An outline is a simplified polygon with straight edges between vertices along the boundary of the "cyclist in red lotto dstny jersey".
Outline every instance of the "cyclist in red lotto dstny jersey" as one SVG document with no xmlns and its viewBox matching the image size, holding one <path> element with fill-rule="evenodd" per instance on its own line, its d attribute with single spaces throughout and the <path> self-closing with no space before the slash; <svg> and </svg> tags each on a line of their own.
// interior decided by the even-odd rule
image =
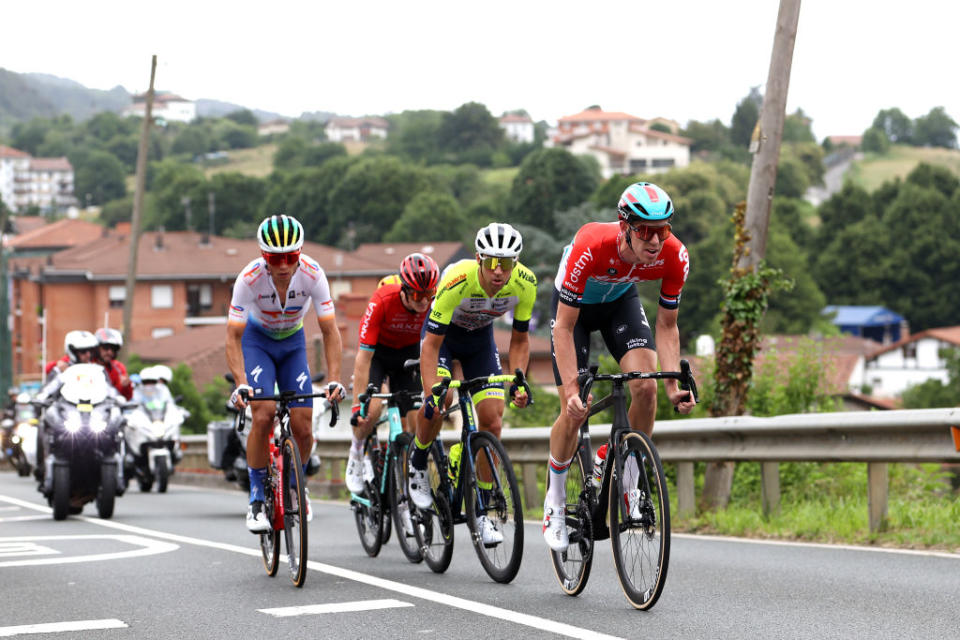
<svg viewBox="0 0 960 640">
<path fill-rule="evenodd" d="M 364 479 L 373 480 L 372 461 L 362 456 L 363 444 L 378 420 L 382 404 L 380 400 L 372 399 L 367 417 L 361 417 L 359 397 L 371 382 L 379 388 L 388 378 L 391 392 L 403 390 L 422 391 L 419 375 L 403 371 L 403 363 L 409 359 L 419 359 L 421 330 L 436 292 L 439 276 L 438 264 L 430 257 L 419 253 L 412 253 L 401 262 L 397 283 L 388 282 L 379 287 L 371 297 L 359 326 L 359 346 L 353 377 L 353 405 L 351 423 L 354 427 L 345 477 L 347 488 L 356 495 L 362 493 Z M 414 423 L 412 406 L 401 403 L 400 409 L 406 431 L 412 431 Z"/>
<path fill-rule="evenodd" d="M 668 193 L 652 183 L 640 182 L 626 188 L 618 204 L 619 222 L 584 224 L 562 254 L 553 298 L 552 343 L 555 379 L 561 402 L 561 412 L 551 432 L 548 472 L 550 477 L 544 508 L 543 535 L 552 551 L 566 550 L 568 539 L 564 516 L 566 472 L 573 459 L 579 427 L 587 416 L 590 400 L 584 406 L 579 397 L 578 375 L 588 370 L 590 334 L 597 330 L 623 372 L 656 370 L 658 361 L 663 370 L 679 370 L 679 335 L 677 320 L 681 291 L 689 272 L 689 255 L 683 243 L 671 233 L 670 221 L 675 213 Z M 651 435 L 656 411 L 657 389 L 655 380 L 633 380 L 628 383 L 632 399 L 628 414 L 632 426 Z M 635 282 L 660 280 L 661 284 L 655 340 L 636 290 Z M 696 403 L 688 392 L 680 390 L 676 380 L 664 380 L 667 395 L 680 413 L 689 413 Z M 627 508 L 639 508 L 640 496 L 627 495 Z M 624 474 L 637 473 L 636 467 L 625 469 Z"/>
</svg>

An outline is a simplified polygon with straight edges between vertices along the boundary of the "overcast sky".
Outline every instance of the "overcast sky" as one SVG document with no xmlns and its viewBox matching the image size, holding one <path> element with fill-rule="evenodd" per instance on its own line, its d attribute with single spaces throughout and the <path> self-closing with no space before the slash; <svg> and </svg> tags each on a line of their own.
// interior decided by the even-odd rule
<svg viewBox="0 0 960 640">
<path fill-rule="evenodd" d="M 778 7 L 778 0 L 538 1 L 291 2 L 176 0 L 154 3 L 49 0 L 44 2 L 4 2 L 0 19 L 0 66 L 16 72 L 41 72 L 69 78 L 93 88 L 144 91 L 149 83 L 150 54 L 158 55 L 157 86 L 191 99 L 210 98 L 298 117 L 304 111 L 332 111 L 344 115 L 382 114 L 410 109 L 453 109 L 467 101 L 483 102 L 496 116 L 509 109 L 525 108 L 534 119 L 552 122 L 592 104 L 646 118 L 661 116 L 681 121 L 719 119 L 728 124 L 738 101 L 754 86 L 766 83 Z M 800 107 L 812 118 L 815 136 L 863 133 L 881 108 L 898 107 L 913 119 L 939 105 L 960 122 L 960 3 L 937 0 L 803 0 L 788 98 L 788 112 Z"/>
</svg>

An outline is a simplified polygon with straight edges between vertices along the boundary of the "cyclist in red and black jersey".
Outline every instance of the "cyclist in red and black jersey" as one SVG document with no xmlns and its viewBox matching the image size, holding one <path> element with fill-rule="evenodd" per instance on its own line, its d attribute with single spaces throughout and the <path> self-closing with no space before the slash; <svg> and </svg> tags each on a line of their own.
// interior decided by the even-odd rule
<svg viewBox="0 0 960 640">
<path fill-rule="evenodd" d="M 370 461 L 362 456 L 363 443 L 380 416 L 381 400 L 372 400 L 366 417 L 360 417 L 359 395 L 372 383 L 379 387 L 388 378 L 391 392 L 402 390 L 421 391 L 419 376 L 403 371 L 403 364 L 406 360 L 419 358 L 421 330 L 437 288 L 439 269 L 437 264 L 431 257 L 418 253 L 413 253 L 402 260 L 398 277 L 400 284 L 389 283 L 379 287 L 371 297 L 359 326 L 359 347 L 355 365 L 353 381 L 354 403 L 351 422 L 354 426 L 345 479 L 347 487 L 351 492 L 359 494 L 363 491 L 364 474 L 370 480 L 374 474 Z M 414 424 L 414 413 L 410 406 L 400 406 L 405 430 L 412 431 Z"/>
<path fill-rule="evenodd" d="M 555 283 L 553 301 L 552 342 L 555 380 L 560 394 L 561 412 L 551 431 L 549 467 L 550 481 L 544 507 L 543 535 L 551 549 L 562 552 L 568 544 L 564 515 L 566 474 L 577 443 L 577 433 L 590 408 L 579 400 L 578 374 L 588 370 L 590 334 L 599 330 L 605 344 L 624 372 L 657 370 L 658 359 L 663 370 L 679 370 L 679 334 L 677 321 L 681 290 L 689 271 L 689 257 L 685 247 L 670 231 L 674 207 L 667 193 L 652 183 L 640 182 L 627 187 L 618 204 L 619 222 L 585 224 L 565 249 Z M 656 411 L 657 391 L 656 380 L 630 380 L 631 403 L 628 414 L 632 427 L 651 435 Z M 638 296 L 635 282 L 661 280 L 655 339 Z M 681 413 L 689 413 L 696 403 L 688 392 L 679 389 L 676 380 L 663 380 L 669 399 Z M 636 496 L 627 496 L 630 508 L 640 501 Z"/>
</svg>

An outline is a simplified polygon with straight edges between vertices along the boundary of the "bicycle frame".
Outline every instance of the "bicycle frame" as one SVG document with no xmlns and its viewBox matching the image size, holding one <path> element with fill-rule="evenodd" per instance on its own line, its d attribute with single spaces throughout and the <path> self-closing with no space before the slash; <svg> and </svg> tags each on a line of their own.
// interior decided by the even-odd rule
<svg viewBox="0 0 960 640">
<path fill-rule="evenodd" d="M 389 429 L 388 444 L 382 471 L 380 475 L 378 488 L 380 495 L 386 495 L 390 467 L 396 463 L 397 453 L 394 448 L 394 443 L 399 435 L 403 432 L 403 428 L 400 411 L 393 398 L 394 394 L 367 393 L 367 397 L 375 399 L 382 399 L 386 401 L 386 415 L 379 419 L 372 433 L 375 442 L 379 447 L 379 437 L 377 433 L 377 427 L 387 420 Z M 351 500 L 369 508 L 372 506 L 369 500 L 363 496 L 351 492 Z"/>
</svg>

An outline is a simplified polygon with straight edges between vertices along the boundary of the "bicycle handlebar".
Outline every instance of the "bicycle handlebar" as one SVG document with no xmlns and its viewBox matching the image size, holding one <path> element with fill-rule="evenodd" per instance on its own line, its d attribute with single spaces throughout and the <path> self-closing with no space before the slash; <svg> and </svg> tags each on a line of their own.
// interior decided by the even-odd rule
<svg viewBox="0 0 960 640">
<path fill-rule="evenodd" d="M 261 401 L 270 401 L 279 402 L 281 406 L 286 408 L 291 402 L 308 398 L 322 397 L 327 398 L 328 391 L 306 394 L 298 394 L 292 391 L 282 391 L 279 395 L 261 396 L 250 396 L 247 390 L 245 389 L 240 391 L 240 395 L 246 402 Z M 337 422 L 339 415 L 339 401 L 330 403 L 331 411 L 331 420 L 329 426 L 332 428 Z M 243 433 L 245 426 L 245 410 L 238 411 L 238 424 L 236 429 L 238 433 Z"/>
<path fill-rule="evenodd" d="M 635 379 L 675 379 L 679 381 L 679 385 L 682 390 L 691 392 L 695 401 L 699 401 L 697 386 L 688 361 L 684 359 L 680 361 L 680 372 L 674 372 L 632 372 L 616 374 L 598 374 L 598 365 L 591 365 L 588 372 L 578 375 L 578 382 L 580 386 L 580 398 L 585 406 L 592 386 L 595 381 L 611 381 L 621 384 L 625 381 Z"/>
<path fill-rule="evenodd" d="M 393 402 L 405 396 L 411 399 L 415 402 L 419 399 L 420 393 L 407 390 L 401 390 L 391 393 L 380 393 L 377 386 L 372 383 L 367 386 L 366 391 L 358 396 L 358 400 L 360 404 L 360 408 L 359 417 L 366 418 L 369 412 L 369 406 L 372 399 L 382 399 L 388 402 Z M 353 422 L 353 417 L 351 417 L 351 425 L 356 426 Z"/>
<path fill-rule="evenodd" d="M 444 377 L 431 388 L 431 393 L 439 398 L 438 407 L 444 403 L 447 392 L 451 389 L 459 389 L 463 392 L 468 393 L 485 384 L 511 382 L 524 389 L 529 399 L 529 404 L 533 404 L 532 390 L 526 380 L 525 375 L 518 367 L 512 375 L 502 374 L 477 377 L 469 380 L 454 380 L 450 378 Z"/>
</svg>

